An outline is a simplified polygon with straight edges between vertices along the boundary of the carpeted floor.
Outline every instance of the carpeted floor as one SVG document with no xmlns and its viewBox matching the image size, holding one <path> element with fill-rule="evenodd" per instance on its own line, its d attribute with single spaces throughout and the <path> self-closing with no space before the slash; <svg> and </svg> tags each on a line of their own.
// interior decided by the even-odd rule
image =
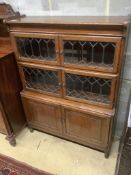
<svg viewBox="0 0 131 175">
<path fill-rule="evenodd" d="M 48 173 L 37 169 L 30 166 L 24 163 L 18 161 L 9 157 L 5 156 L 1 154 L 0 155 L 0 175 L 52 175 Z"/>
</svg>

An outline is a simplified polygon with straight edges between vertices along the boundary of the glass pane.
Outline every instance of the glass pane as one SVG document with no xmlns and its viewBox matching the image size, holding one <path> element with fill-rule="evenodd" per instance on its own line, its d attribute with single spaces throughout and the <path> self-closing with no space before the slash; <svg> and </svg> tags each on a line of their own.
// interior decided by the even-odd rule
<svg viewBox="0 0 131 175">
<path fill-rule="evenodd" d="M 93 77 L 89 77 L 85 76 L 77 75 L 66 73 L 65 77 L 66 81 L 66 96 L 74 97 L 97 102 L 105 103 L 109 104 L 110 102 L 109 95 L 110 97 L 111 85 L 111 81 L 110 79 L 106 79 Z"/>
<path fill-rule="evenodd" d="M 58 76 L 58 72 L 54 71 L 44 70 L 34 68 L 30 68 L 24 67 L 23 70 L 24 71 L 26 87 L 32 89 L 36 90 L 41 91 L 51 92 L 57 94 L 59 93 L 59 85 Z"/>
<path fill-rule="evenodd" d="M 64 51 L 64 62 L 67 63 L 88 66 L 93 66 L 98 67 L 96 66 L 103 67 L 112 68 L 114 59 L 115 49 L 116 45 L 115 43 L 99 42 L 75 41 L 65 40 L 63 41 Z"/>
<path fill-rule="evenodd" d="M 37 59 L 41 60 L 54 61 L 56 59 L 55 44 L 55 40 L 51 39 L 35 38 L 29 38 L 17 37 L 16 40 L 17 46 L 20 56 L 27 58 Z"/>
</svg>

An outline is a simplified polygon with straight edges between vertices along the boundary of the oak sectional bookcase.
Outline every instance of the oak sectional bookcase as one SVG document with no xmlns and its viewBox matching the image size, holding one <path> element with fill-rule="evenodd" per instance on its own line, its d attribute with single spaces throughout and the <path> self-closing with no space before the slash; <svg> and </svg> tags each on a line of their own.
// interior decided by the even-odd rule
<svg viewBox="0 0 131 175">
<path fill-rule="evenodd" d="M 120 73 L 123 57 L 125 41 L 127 35 L 128 21 L 128 17 L 25 17 L 18 20 L 12 20 L 7 22 L 10 29 L 12 42 L 16 57 L 23 86 L 23 91 L 21 92 L 21 96 L 28 123 L 30 127 L 79 143 L 104 152 L 106 157 L 108 157 L 111 145 L 115 115 Z"/>
</svg>

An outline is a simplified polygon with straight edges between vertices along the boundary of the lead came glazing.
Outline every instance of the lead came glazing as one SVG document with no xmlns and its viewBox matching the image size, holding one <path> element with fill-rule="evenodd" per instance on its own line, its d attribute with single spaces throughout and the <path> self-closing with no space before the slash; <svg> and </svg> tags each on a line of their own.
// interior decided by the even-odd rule
<svg viewBox="0 0 131 175">
<path fill-rule="evenodd" d="M 116 44 L 115 43 L 101 42 L 96 42 L 78 41 L 65 40 L 63 41 L 64 51 L 64 61 L 65 63 L 81 65 L 88 66 L 101 67 L 112 68 L 113 66 L 114 57 Z"/>
<path fill-rule="evenodd" d="M 55 46 L 55 40 L 51 39 L 35 38 L 31 38 L 17 37 L 16 40 L 17 45 L 19 53 L 21 57 L 35 59 L 51 61 L 55 61 L 56 57 Z"/>
<path fill-rule="evenodd" d="M 43 70 L 34 68 L 30 68 L 24 67 L 23 70 L 25 77 L 25 83 L 27 88 L 33 89 L 38 91 L 42 91 L 49 92 L 57 94 L 59 93 L 58 72 L 54 71 L 47 70 Z"/>
<path fill-rule="evenodd" d="M 84 76 L 71 74 L 70 73 L 66 73 L 66 96 L 70 96 L 70 97 L 82 99 L 98 102 L 109 104 L 111 102 L 109 98 L 110 94 L 111 86 L 111 80 L 109 79 L 100 78 Z"/>
</svg>

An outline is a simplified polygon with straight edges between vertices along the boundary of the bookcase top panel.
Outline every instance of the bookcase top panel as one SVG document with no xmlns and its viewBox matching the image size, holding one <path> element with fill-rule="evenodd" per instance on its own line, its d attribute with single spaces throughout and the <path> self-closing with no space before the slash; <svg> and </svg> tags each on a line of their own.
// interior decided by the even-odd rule
<svg viewBox="0 0 131 175">
<path fill-rule="evenodd" d="M 129 18 L 128 16 L 26 16 L 28 17 L 23 17 L 18 19 L 10 20 L 6 23 L 11 24 L 38 24 L 42 25 L 46 24 L 51 25 L 98 25 L 103 26 L 107 25 L 119 26 L 124 26 L 128 24 Z"/>
</svg>

